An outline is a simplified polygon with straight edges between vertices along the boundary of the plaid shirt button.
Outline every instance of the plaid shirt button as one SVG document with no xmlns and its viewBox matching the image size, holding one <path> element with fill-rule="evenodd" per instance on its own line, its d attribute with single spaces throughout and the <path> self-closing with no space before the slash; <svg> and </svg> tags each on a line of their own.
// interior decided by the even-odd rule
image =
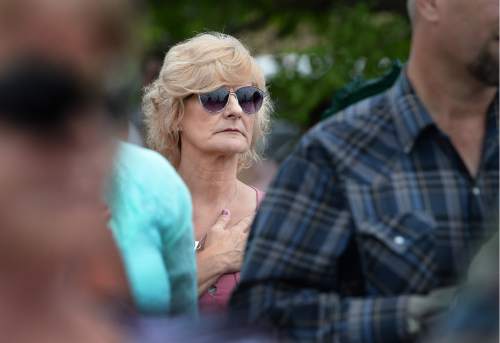
<svg viewBox="0 0 500 343">
<path fill-rule="evenodd" d="M 406 242 L 405 238 L 401 236 L 398 236 L 394 237 L 394 243 L 398 245 L 404 245 Z"/>
</svg>

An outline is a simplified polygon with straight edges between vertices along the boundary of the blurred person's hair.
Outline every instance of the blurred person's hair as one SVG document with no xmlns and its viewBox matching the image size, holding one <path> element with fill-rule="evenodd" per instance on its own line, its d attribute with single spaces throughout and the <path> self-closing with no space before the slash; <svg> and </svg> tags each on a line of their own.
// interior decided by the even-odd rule
<svg viewBox="0 0 500 343">
<path fill-rule="evenodd" d="M 6 24 L 10 23 L 14 24 L 31 6 L 36 6 L 35 9 L 44 8 L 48 9 L 57 8 L 73 9 L 72 14 L 78 14 L 93 33 L 94 40 L 103 44 L 100 46 L 118 54 L 122 49 L 128 49 L 131 43 L 132 32 L 133 28 L 130 24 L 130 19 L 134 17 L 135 2 L 128 0 L 69 0 L 65 1 L 49 0 L 2 0 L 0 3 L 0 19 Z"/>
<path fill-rule="evenodd" d="M 16 60 L 18 55 L 27 55 L 31 54 L 42 55 L 64 63 L 75 63 L 75 56 L 63 53 L 72 49 L 66 45 L 73 42 L 58 41 L 60 35 L 64 35 L 64 29 L 57 28 L 51 32 L 51 27 L 42 32 L 31 32 L 32 28 L 27 28 L 32 21 L 40 19 L 47 23 L 70 22 L 72 26 L 66 27 L 68 31 L 75 29 L 85 36 L 86 42 L 79 45 L 79 49 L 87 49 L 83 61 L 100 66 L 93 76 L 99 76 L 105 79 L 110 70 L 120 66 L 121 61 L 126 60 L 137 48 L 132 43 L 138 41 L 133 39 L 134 33 L 134 26 L 138 11 L 132 0 L 69 0 L 65 1 L 51 0 L 0 0 L 0 30 L 9 36 L 18 38 L 14 49 L 7 44 L 5 49 L 4 42 L 0 42 L 0 52 L 7 56 L 7 61 Z"/>
<path fill-rule="evenodd" d="M 82 79 L 69 68 L 38 58 L 33 57 L 20 60 L 0 72 L 0 124 L 22 131 L 26 131 L 35 135 L 49 137 L 54 134 L 63 131 L 69 122 L 77 117 L 92 113 L 84 110 L 85 108 L 105 105 L 100 95 L 84 83 Z"/>
<path fill-rule="evenodd" d="M 412 24 L 415 22 L 416 10 L 416 5 L 415 0 L 407 0 L 407 10 L 408 16 Z"/>
<path fill-rule="evenodd" d="M 213 32 L 199 34 L 172 47 L 165 56 L 164 63 L 157 80 L 145 89 L 145 94 L 143 100 L 143 107 L 148 133 L 148 144 L 167 158 L 177 168 L 179 163 L 181 147 L 180 140 L 180 126 L 184 113 L 184 100 L 193 94 L 208 92 L 212 91 L 224 85 L 236 85 L 250 82 L 267 93 L 265 78 L 260 68 L 245 46 L 235 38 L 229 35 Z M 256 124 L 254 128 L 252 143 L 249 150 L 239 156 L 239 169 L 248 167 L 260 158 L 256 148 L 258 141 L 263 139 L 269 128 L 269 120 L 272 109 L 272 104 L 269 96 L 265 96 L 262 108 L 256 115 Z"/>
</svg>

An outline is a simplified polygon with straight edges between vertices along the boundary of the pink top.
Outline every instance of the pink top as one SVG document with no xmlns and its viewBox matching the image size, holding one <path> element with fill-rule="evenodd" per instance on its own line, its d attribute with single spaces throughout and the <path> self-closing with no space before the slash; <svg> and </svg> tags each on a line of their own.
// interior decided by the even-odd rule
<svg viewBox="0 0 500 343">
<path fill-rule="evenodd" d="M 199 301 L 199 308 L 201 312 L 220 312 L 226 309 L 232 292 L 240 280 L 240 272 L 230 273 L 222 275 L 216 282 L 216 283 L 200 296 Z M 253 187 L 256 191 L 257 207 L 259 206 L 265 194 L 265 193 Z"/>
</svg>

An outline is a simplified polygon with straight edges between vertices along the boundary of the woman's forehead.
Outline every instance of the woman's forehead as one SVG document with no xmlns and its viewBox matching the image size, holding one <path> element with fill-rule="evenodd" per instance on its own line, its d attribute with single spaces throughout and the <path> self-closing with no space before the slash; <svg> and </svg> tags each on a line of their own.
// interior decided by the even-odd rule
<svg viewBox="0 0 500 343">
<path fill-rule="evenodd" d="M 254 86 L 258 86 L 253 82 L 246 82 L 244 83 L 224 84 L 221 84 L 222 87 L 225 87 L 232 90 L 236 90 L 243 87 Z"/>
<path fill-rule="evenodd" d="M 241 72 L 235 72 L 233 73 L 226 73 L 223 75 L 215 74 L 212 76 L 215 82 L 222 85 L 232 86 L 257 84 L 257 78 L 251 73 L 245 72 L 247 73 Z"/>
<path fill-rule="evenodd" d="M 258 87 L 257 83 L 253 80 L 249 79 L 241 80 L 226 80 L 216 79 L 209 85 L 204 86 L 200 87 L 201 92 L 202 91 L 210 91 L 218 89 L 222 87 L 228 88 L 228 89 L 232 90 L 236 90 L 243 87 L 250 86 Z"/>
</svg>

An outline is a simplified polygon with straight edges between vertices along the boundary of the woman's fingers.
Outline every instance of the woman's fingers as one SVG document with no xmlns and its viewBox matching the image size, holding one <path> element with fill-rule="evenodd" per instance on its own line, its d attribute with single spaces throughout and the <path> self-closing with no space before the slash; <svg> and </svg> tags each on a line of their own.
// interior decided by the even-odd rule
<svg viewBox="0 0 500 343">
<path fill-rule="evenodd" d="M 225 229 L 230 220 L 231 216 L 230 211 L 226 209 L 223 209 L 221 213 L 217 219 L 216 223 L 212 226 L 212 230 L 221 230 Z"/>
<path fill-rule="evenodd" d="M 244 233 L 248 233 L 250 229 L 250 226 L 254 218 L 254 214 L 248 215 L 250 216 L 245 217 L 238 222 L 237 226 L 242 229 Z"/>
</svg>

